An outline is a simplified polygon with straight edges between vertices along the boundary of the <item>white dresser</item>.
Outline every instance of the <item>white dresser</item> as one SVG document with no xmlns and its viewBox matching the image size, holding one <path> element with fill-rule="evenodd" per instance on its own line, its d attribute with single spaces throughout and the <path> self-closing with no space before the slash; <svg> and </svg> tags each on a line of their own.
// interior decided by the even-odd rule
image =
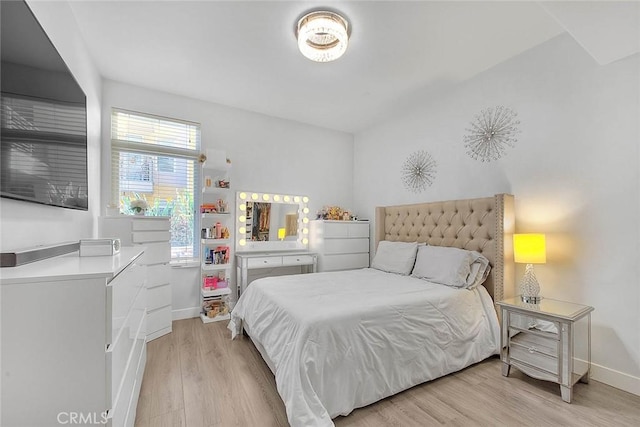
<svg viewBox="0 0 640 427">
<path fill-rule="evenodd" d="M 101 237 L 109 237 L 120 238 L 123 246 L 145 247 L 145 253 L 140 263 L 147 266 L 147 339 L 149 341 L 171 332 L 172 328 L 172 290 L 170 282 L 171 273 L 169 263 L 171 259 L 170 228 L 170 221 L 168 217 L 153 217 L 120 215 L 114 216 L 101 217 L 99 223 L 99 233 Z"/>
<path fill-rule="evenodd" d="M 310 250 L 318 254 L 318 271 L 322 272 L 355 269 L 369 267 L 369 238 L 370 234 L 368 221 L 349 221 L 315 220 L 311 222 L 309 243 Z"/>
<path fill-rule="evenodd" d="M 133 426 L 140 387 L 146 361 L 145 320 L 145 267 L 138 264 L 142 251 L 138 248 L 124 248 L 115 256 L 79 257 L 77 252 L 16 267 L 2 269 L 0 283 L 2 384 L 0 425 L 37 427 L 67 424 L 100 425 L 104 424 L 116 427 Z"/>
</svg>

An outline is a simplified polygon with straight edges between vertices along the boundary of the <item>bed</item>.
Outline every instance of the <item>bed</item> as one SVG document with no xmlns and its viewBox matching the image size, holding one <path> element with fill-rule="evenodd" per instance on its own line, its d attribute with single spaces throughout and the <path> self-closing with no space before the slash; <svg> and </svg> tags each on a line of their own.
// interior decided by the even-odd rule
<svg viewBox="0 0 640 427">
<path fill-rule="evenodd" d="M 419 384 L 459 370 L 499 352 L 499 329 L 494 302 L 513 292 L 513 266 L 511 240 L 514 226 L 513 195 L 499 194 L 491 197 L 376 208 L 375 239 L 378 250 L 370 268 L 358 270 L 263 278 L 253 282 L 242 295 L 232 312 L 229 327 L 234 338 L 245 330 L 275 376 L 278 391 L 285 404 L 291 426 L 333 426 L 332 419 Z M 420 266 L 432 266 L 423 262 L 431 251 L 473 253 L 475 258 L 489 264 L 488 276 L 475 279 L 472 287 L 445 286 L 432 276 L 414 277 Z M 411 251 L 415 246 L 416 254 L 409 270 L 403 251 Z"/>
</svg>

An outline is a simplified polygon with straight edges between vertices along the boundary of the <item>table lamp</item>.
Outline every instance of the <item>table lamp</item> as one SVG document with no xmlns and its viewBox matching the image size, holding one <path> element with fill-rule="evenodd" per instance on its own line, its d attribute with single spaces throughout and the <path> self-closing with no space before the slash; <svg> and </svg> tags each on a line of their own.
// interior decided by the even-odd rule
<svg viewBox="0 0 640 427">
<path fill-rule="evenodd" d="M 538 296 L 540 287 L 534 272 L 533 264 L 541 264 L 546 263 L 546 243 L 544 234 L 514 234 L 513 238 L 514 248 L 514 261 L 517 263 L 526 263 L 525 272 L 520 285 L 521 298 L 526 303 L 539 303 L 542 297 Z"/>
<path fill-rule="evenodd" d="M 284 228 L 279 228 L 278 231 L 278 236 L 279 240 L 284 240 L 284 239 L 286 235 L 286 229 Z"/>
</svg>

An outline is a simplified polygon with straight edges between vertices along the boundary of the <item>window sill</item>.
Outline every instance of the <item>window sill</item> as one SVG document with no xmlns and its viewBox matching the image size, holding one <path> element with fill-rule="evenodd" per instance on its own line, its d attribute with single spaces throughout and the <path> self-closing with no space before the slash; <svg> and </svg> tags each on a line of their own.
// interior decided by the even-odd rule
<svg viewBox="0 0 640 427">
<path fill-rule="evenodd" d="M 171 260 L 170 265 L 171 268 L 193 268 L 200 267 L 200 264 L 199 260 L 195 259 L 174 259 L 176 260 Z"/>
</svg>

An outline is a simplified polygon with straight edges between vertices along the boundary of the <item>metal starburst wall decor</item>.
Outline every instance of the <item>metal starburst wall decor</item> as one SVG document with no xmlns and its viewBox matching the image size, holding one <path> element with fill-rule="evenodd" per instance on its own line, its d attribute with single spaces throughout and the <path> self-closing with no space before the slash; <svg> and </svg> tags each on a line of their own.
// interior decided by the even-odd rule
<svg viewBox="0 0 640 427">
<path fill-rule="evenodd" d="M 474 121 L 470 124 L 471 128 L 464 129 L 469 133 L 463 137 L 467 154 L 474 159 L 489 162 L 492 160 L 497 160 L 505 155 L 507 146 L 513 148 L 514 144 L 517 140 L 516 136 L 520 131 L 517 126 L 521 123 L 516 119 L 517 113 L 510 109 L 502 106 L 485 108 L 479 114 L 474 116 Z"/>
<path fill-rule="evenodd" d="M 405 161 L 402 168 L 402 180 L 406 189 L 417 193 L 425 190 L 427 186 L 430 186 L 435 178 L 436 170 L 436 163 L 432 156 L 427 151 L 422 150 L 412 153 Z"/>
</svg>

